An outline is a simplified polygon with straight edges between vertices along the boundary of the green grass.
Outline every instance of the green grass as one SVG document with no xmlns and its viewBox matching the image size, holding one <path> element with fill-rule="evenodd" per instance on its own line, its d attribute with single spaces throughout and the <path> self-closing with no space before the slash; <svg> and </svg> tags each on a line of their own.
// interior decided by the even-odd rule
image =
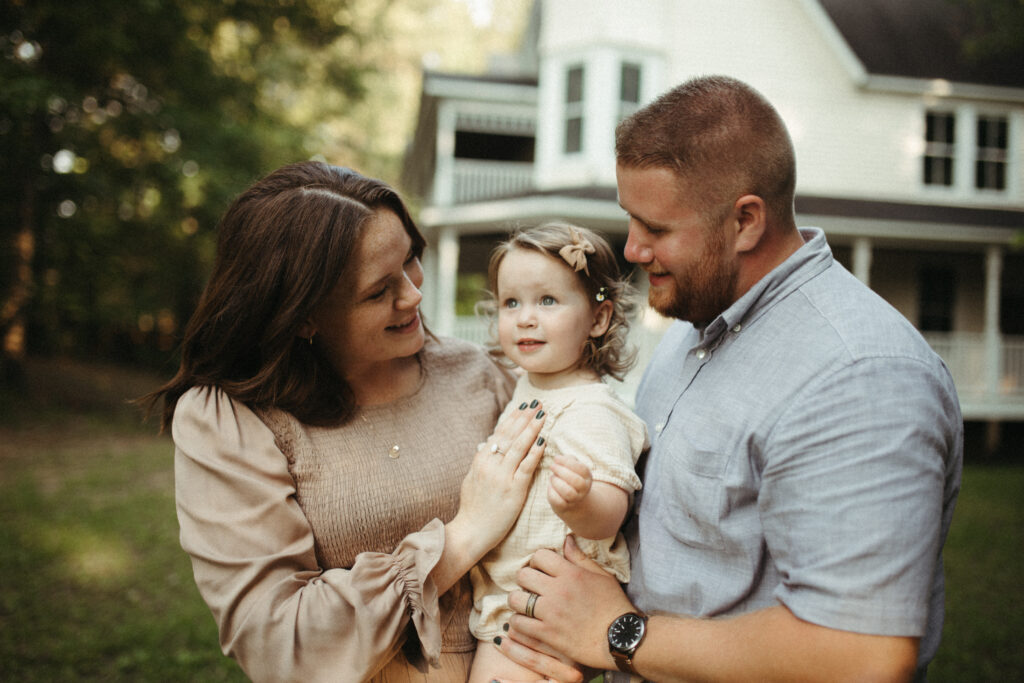
<svg viewBox="0 0 1024 683">
<path fill-rule="evenodd" d="M 14 396 L 0 386 L 0 681 L 245 681 L 238 667 L 219 652 L 215 626 L 193 583 L 189 561 L 179 546 L 173 499 L 172 446 L 168 438 L 154 435 L 152 426 L 144 427 L 122 398 L 138 395 L 152 386 L 151 378 L 110 368 L 86 368 L 51 362 L 33 367 L 28 394 Z M 946 549 L 947 617 L 942 646 L 929 672 L 932 683 L 1024 680 L 1024 648 L 1020 644 L 1024 612 L 1024 463 L 1017 465 L 970 465 L 965 471 L 963 489 Z"/>
<path fill-rule="evenodd" d="M 947 600 L 945 626 L 939 652 L 929 671 L 929 680 L 938 683 L 972 681 L 1024 681 L 1024 646 L 1020 643 L 1024 625 L 1024 471 L 1024 466 L 1018 465 L 971 465 L 965 468 L 962 489 L 945 549 Z"/>
</svg>

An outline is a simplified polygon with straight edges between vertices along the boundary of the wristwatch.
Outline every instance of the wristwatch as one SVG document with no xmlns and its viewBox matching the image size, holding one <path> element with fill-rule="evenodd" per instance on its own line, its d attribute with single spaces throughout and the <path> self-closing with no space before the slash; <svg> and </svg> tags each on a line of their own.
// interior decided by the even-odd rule
<svg viewBox="0 0 1024 683">
<path fill-rule="evenodd" d="M 626 673 L 637 674 L 632 663 L 633 656 L 646 635 L 647 616 L 636 612 L 628 612 L 616 618 L 609 627 L 607 634 L 609 650 L 619 670 Z"/>
</svg>

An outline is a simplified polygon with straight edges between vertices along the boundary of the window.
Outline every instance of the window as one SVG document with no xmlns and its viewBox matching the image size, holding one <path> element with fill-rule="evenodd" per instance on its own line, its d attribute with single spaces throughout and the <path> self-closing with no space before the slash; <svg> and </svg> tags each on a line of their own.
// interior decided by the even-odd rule
<svg viewBox="0 0 1024 683">
<path fill-rule="evenodd" d="M 953 186 L 953 175 L 955 140 L 955 116 L 951 113 L 927 112 L 926 117 L 925 153 L 923 159 L 923 177 L 925 185 Z"/>
<path fill-rule="evenodd" d="M 581 64 L 569 68 L 567 72 L 565 102 L 565 139 L 564 150 L 566 154 L 577 153 L 583 150 L 583 109 L 584 87 L 584 68 Z"/>
<path fill-rule="evenodd" d="M 955 281 L 953 272 L 950 268 L 933 266 L 927 266 L 920 271 L 919 284 L 919 331 L 948 332 L 953 329 L 953 314 L 955 287 Z"/>
<path fill-rule="evenodd" d="M 637 110 L 640 102 L 641 80 L 641 66 L 636 63 L 623 62 L 621 66 L 620 75 L 620 92 L 619 97 L 620 107 L 619 116 L 620 120 L 630 115 Z"/>
<path fill-rule="evenodd" d="M 1008 144 L 1007 137 L 1007 119 L 1003 117 L 980 116 L 977 121 L 977 131 L 975 171 L 975 187 L 979 189 L 1006 190 L 1006 169 Z"/>
</svg>

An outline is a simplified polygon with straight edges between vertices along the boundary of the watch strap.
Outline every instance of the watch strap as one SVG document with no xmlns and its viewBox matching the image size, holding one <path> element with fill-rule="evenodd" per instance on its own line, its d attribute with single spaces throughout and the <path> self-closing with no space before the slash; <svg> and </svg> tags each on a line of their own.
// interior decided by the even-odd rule
<svg viewBox="0 0 1024 683">
<path fill-rule="evenodd" d="M 612 651 L 611 653 L 617 667 L 621 672 L 633 675 L 640 675 L 633 666 L 632 661 L 632 655 L 616 651 Z"/>
</svg>

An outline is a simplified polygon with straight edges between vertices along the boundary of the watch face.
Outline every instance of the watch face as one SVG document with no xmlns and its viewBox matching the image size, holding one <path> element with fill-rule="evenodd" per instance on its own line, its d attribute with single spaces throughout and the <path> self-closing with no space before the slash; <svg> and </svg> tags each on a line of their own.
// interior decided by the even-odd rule
<svg viewBox="0 0 1024 683">
<path fill-rule="evenodd" d="M 645 622 L 639 615 L 628 613 L 617 618 L 609 628 L 608 637 L 610 645 L 617 650 L 626 652 L 636 647 L 644 635 Z"/>
</svg>

